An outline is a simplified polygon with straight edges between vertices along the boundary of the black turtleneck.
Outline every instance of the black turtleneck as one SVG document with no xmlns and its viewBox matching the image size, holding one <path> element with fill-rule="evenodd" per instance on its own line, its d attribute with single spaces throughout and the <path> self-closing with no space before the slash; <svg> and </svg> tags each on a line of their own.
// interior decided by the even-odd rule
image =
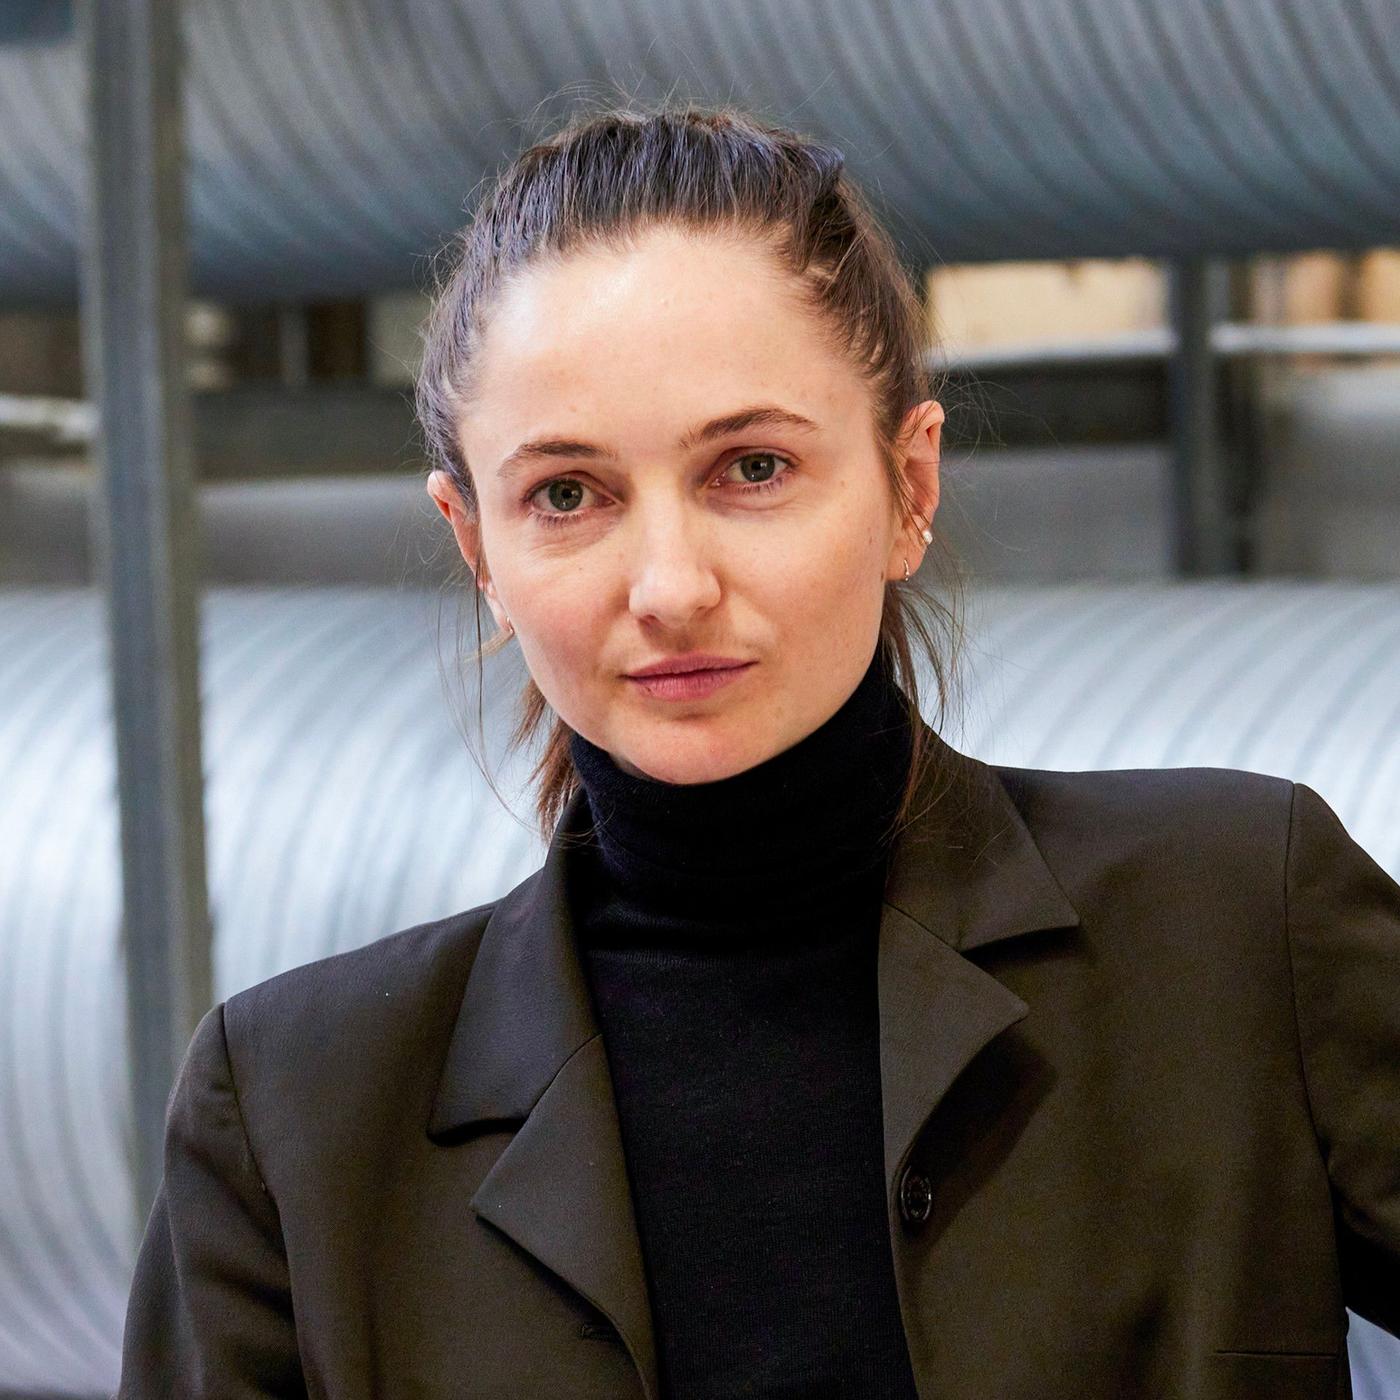
<svg viewBox="0 0 1400 1400">
<path fill-rule="evenodd" d="M 717 1400 L 721 1397 L 916 1397 L 895 1290 L 884 1179 L 876 988 L 876 947 L 890 830 L 908 767 L 910 735 L 902 698 L 878 648 L 863 679 L 835 713 L 798 743 L 741 773 L 712 782 L 678 785 L 626 773 L 603 750 L 575 733 L 570 745 L 595 828 L 571 877 L 579 944 L 610 1066 L 649 1285 L 665 1400 Z"/>
</svg>

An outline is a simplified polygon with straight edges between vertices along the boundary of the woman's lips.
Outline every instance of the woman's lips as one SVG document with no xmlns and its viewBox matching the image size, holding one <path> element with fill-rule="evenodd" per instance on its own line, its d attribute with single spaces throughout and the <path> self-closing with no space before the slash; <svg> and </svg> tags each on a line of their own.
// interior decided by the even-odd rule
<svg viewBox="0 0 1400 1400">
<path fill-rule="evenodd" d="M 755 663 L 749 662 L 735 666 L 648 676 L 629 676 L 628 680 L 654 698 L 673 700 L 684 700 L 702 698 L 716 692 L 748 671 Z"/>
</svg>

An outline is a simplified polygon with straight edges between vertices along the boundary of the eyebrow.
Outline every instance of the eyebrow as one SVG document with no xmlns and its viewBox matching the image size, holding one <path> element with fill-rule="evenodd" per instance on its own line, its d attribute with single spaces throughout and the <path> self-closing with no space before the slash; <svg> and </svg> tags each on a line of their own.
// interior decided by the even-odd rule
<svg viewBox="0 0 1400 1400">
<path fill-rule="evenodd" d="M 806 432 L 819 431 L 819 425 L 802 415 L 774 404 L 751 406 L 720 416 L 689 430 L 679 439 L 678 446 L 681 451 L 688 451 L 701 444 L 757 427 L 781 427 Z M 530 462 L 564 458 L 616 461 L 616 453 L 581 440 L 562 438 L 542 438 L 522 443 L 504 458 L 497 471 L 498 477 L 508 477 Z"/>
</svg>

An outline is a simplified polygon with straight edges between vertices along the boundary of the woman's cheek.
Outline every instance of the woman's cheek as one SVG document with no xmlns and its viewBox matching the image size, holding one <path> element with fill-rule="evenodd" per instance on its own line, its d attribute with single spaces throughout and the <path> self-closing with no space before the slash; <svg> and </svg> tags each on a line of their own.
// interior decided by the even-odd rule
<svg viewBox="0 0 1400 1400">
<path fill-rule="evenodd" d="M 544 652 L 544 664 L 567 678 L 588 658 L 599 656 L 599 643 L 606 628 L 605 599 L 611 596 L 605 581 L 592 572 L 574 566 L 538 572 L 538 576 L 525 580 L 521 595 L 530 601 L 523 621 L 523 631 L 535 639 L 540 650 Z"/>
<path fill-rule="evenodd" d="M 802 586 L 809 597 L 825 598 L 827 607 L 843 611 L 863 607 L 866 595 L 872 587 L 872 579 L 877 590 L 883 588 L 883 561 L 876 558 L 873 540 L 842 530 L 827 535 L 802 554 L 804 564 Z"/>
</svg>

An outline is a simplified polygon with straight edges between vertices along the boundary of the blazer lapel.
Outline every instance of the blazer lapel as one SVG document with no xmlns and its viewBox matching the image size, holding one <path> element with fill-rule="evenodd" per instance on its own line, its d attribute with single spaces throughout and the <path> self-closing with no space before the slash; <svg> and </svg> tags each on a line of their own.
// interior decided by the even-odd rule
<svg viewBox="0 0 1400 1400">
<path fill-rule="evenodd" d="M 1037 930 L 1078 926 L 1079 916 L 1048 867 L 996 768 L 954 750 L 925 724 L 924 739 L 937 753 L 915 797 L 914 817 L 895 843 L 887 878 L 879 933 L 878 986 L 886 1180 L 891 1203 L 903 1163 L 918 1133 L 960 1073 L 993 1038 L 1028 1014 L 1028 1004 L 965 955 L 966 950 Z"/>
<path fill-rule="evenodd" d="M 650 1400 L 659 1396 L 656 1347 L 641 1251 L 606 1056 L 577 950 L 567 894 L 570 846 L 587 837 L 588 807 L 577 790 L 564 810 L 541 868 L 497 901 L 488 921 L 466 986 L 427 1129 L 436 1138 L 483 1121 L 524 1120 L 471 1198 L 471 1208 L 546 1265 L 610 1319 L 635 1362 Z M 916 795 L 915 814 L 892 850 L 879 929 L 878 987 L 887 1200 L 893 1205 L 900 1169 L 919 1130 L 962 1070 L 991 1039 L 1029 1013 L 1026 1003 L 964 955 L 965 950 L 1036 929 L 1076 925 L 1079 917 L 1051 874 L 996 770 L 949 747 L 926 725 L 925 740 L 940 752 Z"/>
<path fill-rule="evenodd" d="M 427 1131 L 435 1138 L 484 1120 L 524 1120 L 469 1201 L 474 1211 L 529 1252 L 599 1309 L 615 1326 L 642 1378 L 649 1400 L 659 1395 L 655 1342 L 643 1264 L 608 1065 L 574 937 L 567 895 L 568 848 L 585 834 L 590 812 L 579 790 L 565 808 L 541 868 L 499 900 L 487 922 L 458 1013 Z"/>
</svg>

